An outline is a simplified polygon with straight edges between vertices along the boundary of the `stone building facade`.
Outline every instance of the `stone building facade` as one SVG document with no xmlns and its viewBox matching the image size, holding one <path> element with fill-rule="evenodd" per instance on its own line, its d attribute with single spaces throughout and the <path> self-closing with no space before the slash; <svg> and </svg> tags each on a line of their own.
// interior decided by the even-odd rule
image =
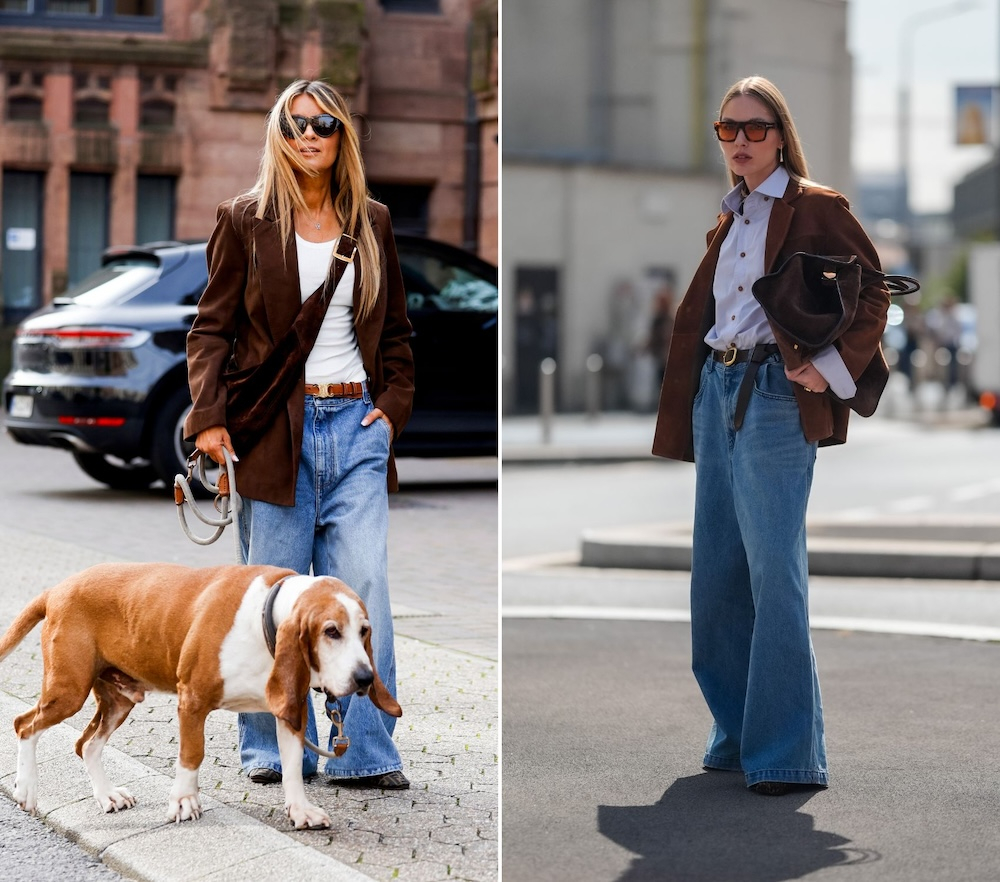
<svg viewBox="0 0 1000 882">
<path fill-rule="evenodd" d="M 5 324 L 48 301 L 96 267 L 104 247 L 165 239 L 200 239 L 212 232 L 217 204 L 252 185 L 262 141 L 262 118 L 282 88 L 298 77 L 327 79 L 348 97 L 362 138 L 371 190 L 391 208 L 396 227 L 462 246 L 497 261 L 497 0 L 21 0 L 0 5 L 0 165 L 0 224 L 4 233 L 1 272 Z"/>
</svg>

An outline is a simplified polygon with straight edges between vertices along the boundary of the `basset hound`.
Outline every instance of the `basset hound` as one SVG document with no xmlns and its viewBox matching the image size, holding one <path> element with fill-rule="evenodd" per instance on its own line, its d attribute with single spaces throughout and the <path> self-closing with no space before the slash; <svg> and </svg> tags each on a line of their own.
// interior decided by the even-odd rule
<svg viewBox="0 0 1000 882">
<path fill-rule="evenodd" d="M 179 754 L 166 816 L 175 821 L 200 818 L 198 771 L 204 756 L 204 723 L 210 711 L 221 708 L 239 712 L 268 711 L 275 715 L 287 815 L 296 828 L 329 827 L 328 813 L 307 801 L 301 771 L 309 689 L 322 690 L 329 699 L 363 693 L 383 712 L 398 717 L 403 712 L 380 678 L 372 660 L 371 631 L 364 603 L 346 584 L 332 577 L 313 577 L 270 566 L 226 566 L 198 569 L 163 563 L 109 563 L 91 567 L 40 594 L 18 615 L 0 641 L 0 661 L 44 618 L 41 639 L 44 672 L 40 699 L 35 707 L 14 719 L 19 749 L 14 797 L 22 809 L 35 814 L 37 806 L 36 742 L 43 731 L 76 714 L 93 690 L 97 711 L 75 744 L 92 782 L 94 796 L 106 813 L 134 806 L 134 796 L 107 780 L 101 759 L 104 744 L 149 690 L 178 694 Z M 273 659 L 268 647 L 268 629 L 273 636 Z"/>
</svg>

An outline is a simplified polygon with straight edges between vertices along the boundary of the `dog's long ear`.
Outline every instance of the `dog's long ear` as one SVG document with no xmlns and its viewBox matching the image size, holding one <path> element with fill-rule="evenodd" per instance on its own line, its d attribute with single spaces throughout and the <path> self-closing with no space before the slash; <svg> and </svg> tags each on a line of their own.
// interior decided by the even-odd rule
<svg viewBox="0 0 1000 882">
<path fill-rule="evenodd" d="M 310 675 L 306 649 L 301 638 L 298 617 L 293 614 L 281 624 L 277 632 L 274 665 L 266 686 L 265 694 L 268 706 L 273 715 L 287 723 L 294 732 L 302 731 L 305 726 Z"/>
<path fill-rule="evenodd" d="M 370 629 L 364 638 L 364 646 L 370 661 L 374 679 L 368 693 L 368 697 L 376 707 L 391 716 L 402 717 L 402 710 L 398 702 L 388 690 L 379 676 L 373 656 L 371 637 Z"/>
</svg>

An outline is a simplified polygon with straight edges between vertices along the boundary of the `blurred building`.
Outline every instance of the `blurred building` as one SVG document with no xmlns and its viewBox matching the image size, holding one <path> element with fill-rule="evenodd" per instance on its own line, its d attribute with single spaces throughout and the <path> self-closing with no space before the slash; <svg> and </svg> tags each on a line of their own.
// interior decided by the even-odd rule
<svg viewBox="0 0 1000 882">
<path fill-rule="evenodd" d="M 497 260 L 497 0 L 139 0 L 10 0 L 0 5 L 0 218 L 4 235 L 1 267 L 4 317 L 8 324 L 59 293 L 99 265 L 100 252 L 109 245 L 206 237 L 214 226 L 216 204 L 251 186 L 256 176 L 264 115 L 281 89 L 298 77 L 326 79 L 347 95 L 356 113 L 372 192 L 390 206 L 396 227 L 463 246 Z"/>
<path fill-rule="evenodd" d="M 836 0 L 505 0 L 503 26 L 503 343 L 505 412 L 537 409 L 539 362 L 549 356 L 557 361 L 559 408 L 581 411 L 586 401 L 588 354 L 602 355 L 604 407 L 651 408 L 658 388 L 651 336 L 664 289 L 677 285 L 673 302 L 679 301 L 705 250 L 705 233 L 712 228 L 728 181 L 712 127 L 722 95 L 735 80 L 754 73 L 772 78 L 789 100 L 814 178 L 851 195 L 850 143 L 852 70 L 846 44 L 847 2 Z"/>
<path fill-rule="evenodd" d="M 952 217 L 956 233 L 966 239 L 996 238 L 1000 229 L 1000 164 L 996 157 L 969 172 L 954 188 L 954 199 Z"/>
</svg>

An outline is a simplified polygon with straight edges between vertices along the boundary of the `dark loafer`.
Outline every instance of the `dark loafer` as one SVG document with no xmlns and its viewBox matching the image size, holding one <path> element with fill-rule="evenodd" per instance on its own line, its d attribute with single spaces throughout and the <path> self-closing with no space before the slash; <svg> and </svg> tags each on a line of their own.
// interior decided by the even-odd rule
<svg viewBox="0 0 1000 882">
<path fill-rule="evenodd" d="M 348 787 L 374 789 L 402 790 L 410 788 L 410 783 L 403 773 L 397 770 L 378 775 L 352 778 L 332 778 L 330 784 Z"/>
<path fill-rule="evenodd" d="M 751 790 L 758 794 L 770 796 L 778 796 L 786 794 L 792 789 L 792 785 L 784 782 L 763 781 L 751 786 Z"/>
<path fill-rule="evenodd" d="M 270 768 L 263 767 L 251 769 L 247 776 L 252 782 L 263 785 L 280 783 L 282 779 L 281 773 Z"/>
</svg>

